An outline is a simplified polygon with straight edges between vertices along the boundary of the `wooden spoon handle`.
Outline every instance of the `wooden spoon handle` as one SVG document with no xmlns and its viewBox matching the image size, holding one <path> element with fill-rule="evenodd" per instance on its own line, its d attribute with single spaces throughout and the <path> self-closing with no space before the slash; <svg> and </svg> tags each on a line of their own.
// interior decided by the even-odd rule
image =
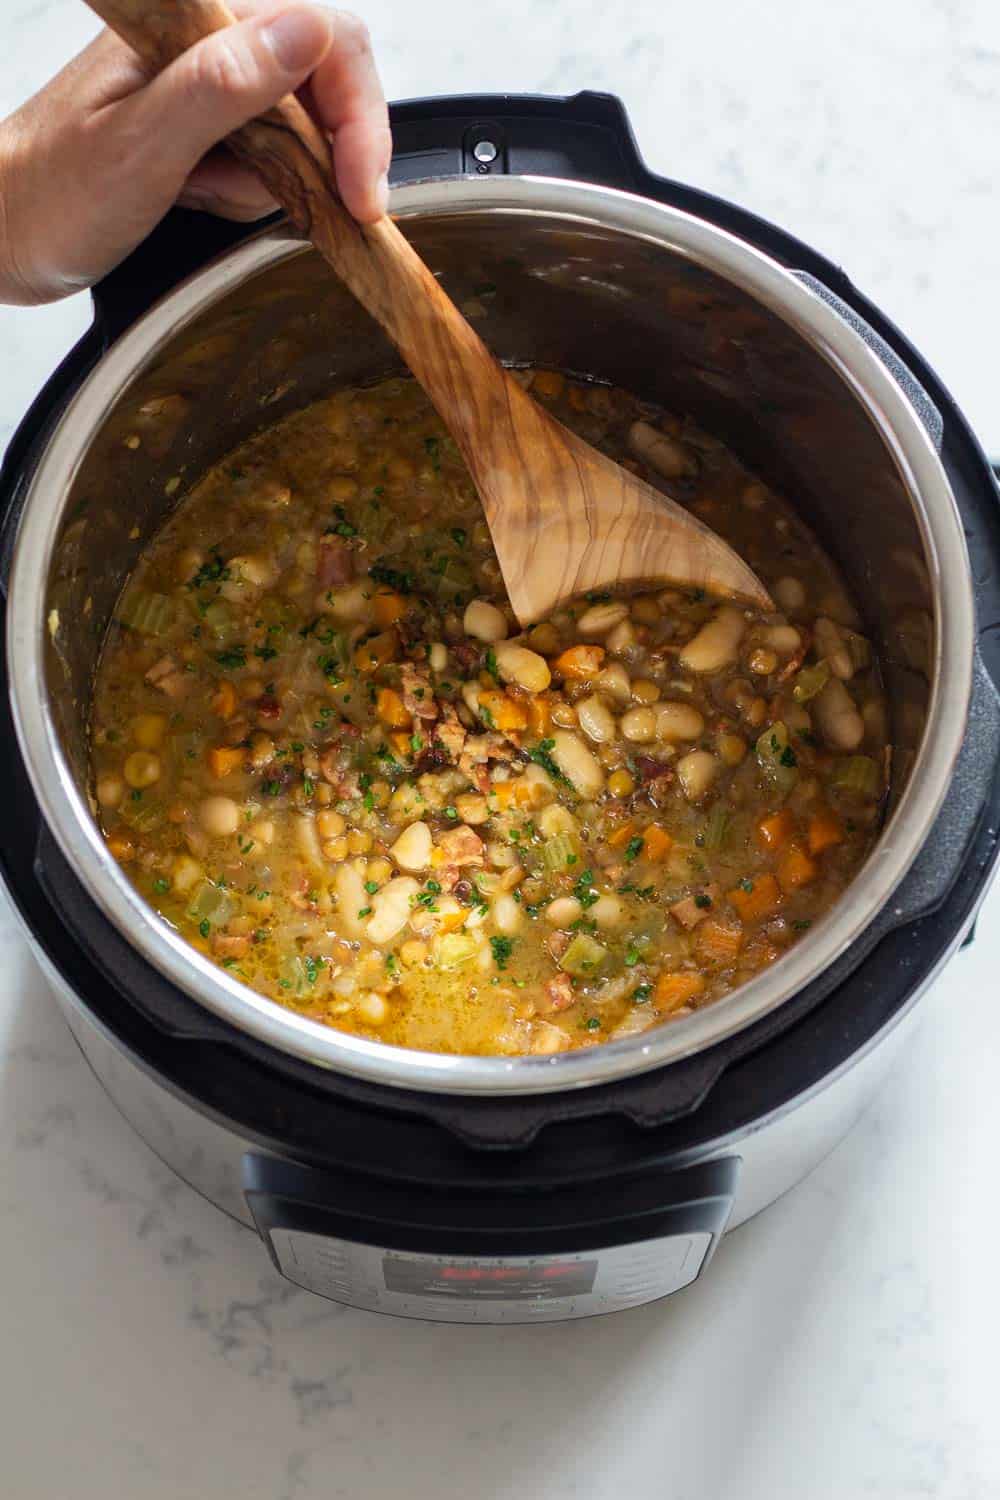
<svg viewBox="0 0 1000 1500">
<path fill-rule="evenodd" d="M 226 144 L 257 173 L 296 226 L 308 235 L 348 288 L 388 334 L 439 410 L 453 410 L 457 395 L 475 371 L 478 383 L 492 356 L 389 217 L 363 227 L 350 216 L 336 196 L 329 141 L 297 99 L 290 95 L 270 111 L 232 133 Z M 85 0 L 90 7 L 154 70 L 160 71 L 204 37 L 235 22 L 225 0 Z M 505 379 L 495 365 L 498 391 Z"/>
</svg>

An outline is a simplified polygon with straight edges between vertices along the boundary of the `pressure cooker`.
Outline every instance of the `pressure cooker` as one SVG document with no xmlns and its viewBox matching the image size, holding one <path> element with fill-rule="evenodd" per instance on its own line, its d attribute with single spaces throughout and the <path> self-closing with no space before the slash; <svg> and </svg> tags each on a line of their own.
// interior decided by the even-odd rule
<svg viewBox="0 0 1000 1500">
<path fill-rule="evenodd" d="M 631 1039 L 546 1058 L 436 1056 L 347 1035 L 274 1005 L 195 952 L 139 898 L 102 844 L 90 803 L 87 767 L 89 693 L 104 634 L 124 579 L 189 482 L 260 427 L 338 387 L 374 381 L 399 369 L 398 357 L 308 244 L 280 220 L 250 231 L 178 209 L 94 293 L 94 322 L 37 398 L 9 446 L 0 478 L 0 577 L 5 597 L 1 756 L 8 789 L 0 868 L 25 932 L 89 1065 L 125 1117 L 180 1177 L 260 1235 L 277 1269 L 300 1286 L 358 1307 L 437 1320 L 522 1322 L 576 1317 L 638 1305 L 686 1286 L 704 1272 L 723 1233 L 771 1203 L 828 1153 L 872 1097 L 920 1015 L 919 1000 L 971 929 L 997 859 L 1000 830 L 1000 513 L 992 470 L 948 392 L 903 335 L 823 256 L 747 211 L 645 169 L 618 101 L 592 92 L 571 98 L 459 97 L 394 105 L 393 214 L 456 301 L 477 306 L 477 327 L 498 357 L 608 381 L 692 416 L 795 503 L 852 584 L 883 665 L 895 753 L 885 825 L 867 862 L 839 904 L 772 968 L 712 1007 Z M 183 420 L 151 422 L 181 392 Z"/>
</svg>

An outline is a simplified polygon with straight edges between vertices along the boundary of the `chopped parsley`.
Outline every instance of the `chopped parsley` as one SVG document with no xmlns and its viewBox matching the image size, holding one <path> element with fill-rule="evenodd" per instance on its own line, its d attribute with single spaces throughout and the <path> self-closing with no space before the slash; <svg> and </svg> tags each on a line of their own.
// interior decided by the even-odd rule
<svg viewBox="0 0 1000 1500">
<path fill-rule="evenodd" d="M 513 939 L 505 936 L 491 936 L 490 941 L 493 957 L 499 969 L 505 969 L 513 948 Z"/>
<path fill-rule="evenodd" d="M 214 659 L 225 668 L 243 668 L 246 664 L 246 649 L 242 646 L 238 646 L 220 653 L 216 653 Z"/>
<path fill-rule="evenodd" d="M 712 900 L 706 893 L 699 893 L 694 896 L 694 904 L 698 909 L 705 910 L 712 908 Z"/>
<path fill-rule="evenodd" d="M 153 890 L 161 894 L 167 892 L 170 888 L 170 883 L 168 879 L 159 876 L 153 883 Z"/>
<path fill-rule="evenodd" d="M 580 875 L 574 887 L 573 894 L 585 910 L 594 905 L 599 899 L 599 893 L 593 888 L 593 874 L 590 869 L 586 869 Z"/>
<path fill-rule="evenodd" d="M 210 921 L 206 918 L 201 921 L 198 929 L 201 936 L 206 939 L 209 937 L 211 928 Z"/>
<path fill-rule="evenodd" d="M 492 646 L 488 648 L 485 657 L 485 669 L 498 683 L 501 681 L 497 661 L 496 652 Z"/>
<path fill-rule="evenodd" d="M 408 572 L 402 572 L 378 561 L 369 568 L 369 575 L 375 582 L 384 584 L 401 593 L 409 593 L 413 592 L 414 582 L 413 575 Z"/>
<path fill-rule="evenodd" d="M 230 571 L 225 565 L 221 556 L 218 552 L 213 552 L 209 558 L 198 570 L 188 584 L 188 588 L 194 590 L 211 583 L 216 583 L 228 580 L 230 576 Z"/>
<path fill-rule="evenodd" d="M 644 1003 L 648 1001 L 652 992 L 652 985 L 645 983 L 636 987 L 631 996 L 634 1003 Z"/>
<path fill-rule="evenodd" d="M 634 862 L 642 852 L 644 840 L 640 834 L 630 839 L 626 847 L 624 856 L 626 863 Z"/>
</svg>

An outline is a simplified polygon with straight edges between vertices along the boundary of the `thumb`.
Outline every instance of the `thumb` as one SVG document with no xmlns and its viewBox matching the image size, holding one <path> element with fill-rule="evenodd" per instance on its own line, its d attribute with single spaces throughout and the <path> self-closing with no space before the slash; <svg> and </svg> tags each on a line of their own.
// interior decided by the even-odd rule
<svg viewBox="0 0 1000 1500">
<path fill-rule="evenodd" d="M 136 138 L 149 143 L 149 169 L 164 190 L 175 193 L 199 160 L 215 143 L 298 88 L 324 58 L 334 40 L 331 13 L 315 5 L 297 4 L 229 26 L 197 43 L 134 97 Z"/>
</svg>

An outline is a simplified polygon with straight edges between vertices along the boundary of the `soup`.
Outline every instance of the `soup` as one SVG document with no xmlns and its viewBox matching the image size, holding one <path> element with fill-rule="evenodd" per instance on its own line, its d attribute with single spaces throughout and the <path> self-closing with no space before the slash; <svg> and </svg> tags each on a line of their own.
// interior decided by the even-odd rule
<svg viewBox="0 0 1000 1500">
<path fill-rule="evenodd" d="M 612 390 L 539 369 L 520 377 L 569 427 L 673 496 L 730 541 L 769 586 L 777 610 L 768 615 L 673 588 L 576 600 L 525 632 L 514 621 L 471 478 L 420 388 L 407 378 L 334 394 L 262 432 L 202 478 L 163 527 L 124 591 L 101 658 L 92 713 L 93 794 L 107 845 L 139 891 L 189 943 L 274 1002 L 336 1028 L 408 1047 L 462 1054 L 547 1054 L 633 1035 L 713 1003 L 779 959 L 842 894 L 872 843 L 887 781 L 885 706 L 869 644 L 839 575 L 793 509 L 694 424 Z"/>
</svg>

